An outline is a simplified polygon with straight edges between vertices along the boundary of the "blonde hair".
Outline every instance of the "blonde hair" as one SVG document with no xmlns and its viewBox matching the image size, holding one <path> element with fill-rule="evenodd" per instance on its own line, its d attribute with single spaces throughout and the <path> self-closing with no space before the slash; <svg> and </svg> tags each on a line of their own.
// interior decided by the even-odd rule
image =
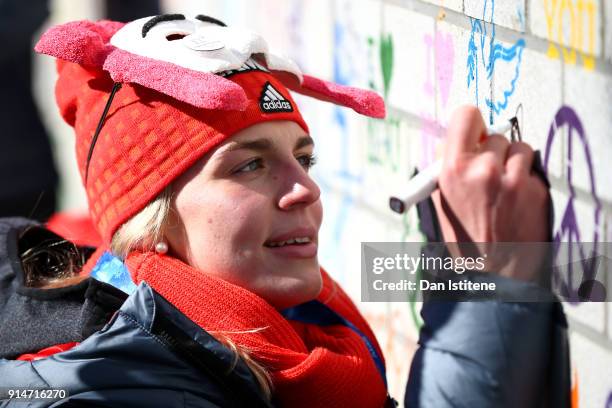
<svg viewBox="0 0 612 408">
<path fill-rule="evenodd" d="M 165 228 L 168 223 L 170 213 L 172 194 L 169 185 L 153 200 L 144 208 L 121 226 L 115 233 L 112 238 L 110 248 L 113 254 L 123 260 L 134 250 L 150 251 L 154 249 L 156 243 L 163 239 Z"/>
<path fill-rule="evenodd" d="M 112 238 L 110 248 L 113 254 L 123 260 L 134 250 L 152 251 L 157 243 L 163 240 L 166 228 L 169 222 L 172 198 L 171 186 L 168 186 L 142 210 L 127 221 L 116 231 Z M 267 400 L 271 400 L 272 384 L 270 375 L 264 366 L 251 357 L 250 352 L 246 347 L 238 345 L 228 337 L 229 332 L 216 332 L 208 332 L 234 353 L 235 359 L 228 372 L 234 369 L 239 359 L 243 360 L 250 369 L 260 386 L 263 393 Z M 255 329 L 239 333 L 257 332 L 263 329 Z"/>
</svg>

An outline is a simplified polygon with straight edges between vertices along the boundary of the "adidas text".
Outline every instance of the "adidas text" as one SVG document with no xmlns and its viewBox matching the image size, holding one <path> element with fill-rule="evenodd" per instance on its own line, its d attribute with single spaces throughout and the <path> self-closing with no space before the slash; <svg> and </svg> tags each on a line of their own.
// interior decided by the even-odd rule
<svg viewBox="0 0 612 408">
<path fill-rule="evenodd" d="M 282 101 L 275 101 L 273 102 L 263 102 L 263 108 L 266 110 L 281 110 L 279 109 L 287 110 L 291 110 L 291 106 L 289 102 L 285 101 L 281 102 Z"/>
</svg>

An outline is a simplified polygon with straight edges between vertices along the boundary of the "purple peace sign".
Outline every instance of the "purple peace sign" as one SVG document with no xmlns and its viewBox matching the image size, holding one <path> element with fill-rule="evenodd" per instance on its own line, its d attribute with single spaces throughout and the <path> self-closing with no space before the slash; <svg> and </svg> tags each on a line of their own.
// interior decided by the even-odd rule
<svg viewBox="0 0 612 408">
<path fill-rule="evenodd" d="M 580 299 L 578 295 L 578 287 L 573 286 L 573 266 L 579 265 L 582 272 L 581 282 L 591 281 L 595 279 L 597 265 L 595 261 L 597 248 L 599 240 L 599 229 L 601 204 L 597 196 L 590 150 L 582 123 L 573 109 L 567 106 L 562 106 L 556 114 L 548 135 L 544 160 L 544 170 L 548 173 L 548 166 L 551 153 L 551 148 L 556 137 L 561 134 L 560 130 L 567 126 L 567 165 L 566 169 L 568 186 L 570 194 L 561 219 L 560 227 L 554 234 L 554 257 L 558 257 L 558 250 L 563 238 L 567 238 L 569 246 L 566 272 L 553 274 L 553 285 L 565 299 L 576 302 Z M 577 222 L 574 201 L 576 195 L 574 187 L 572 167 L 574 149 L 582 149 L 588 169 L 590 185 L 590 192 L 595 205 L 593 217 L 595 229 L 592 238 L 587 241 L 581 235 L 580 227 Z M 576 265 L 573 261 L 573 248 L 579 248 L 579 261 Z M 593 242 L 591 253 L 583 247 L 582 242 Z"/>
</svg>

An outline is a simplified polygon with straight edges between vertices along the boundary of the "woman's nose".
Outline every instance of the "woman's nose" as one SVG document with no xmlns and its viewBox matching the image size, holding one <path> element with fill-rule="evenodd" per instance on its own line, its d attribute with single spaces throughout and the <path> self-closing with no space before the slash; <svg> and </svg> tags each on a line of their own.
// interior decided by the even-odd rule
<svg viewBox="0 0 612 408">
<path fill-rule="evenodd" d="M 283 191 L 278 203 L 280 209 L 287 210 L 302 206 L 307 206 L 317 201 L 320 196 L 320 190 L 317 184 L 303 168 L 298 166 L 296 169 L 292 169 L 280 177 L 284 179 L 285 183 L 283 183 Z"/>
</svg>

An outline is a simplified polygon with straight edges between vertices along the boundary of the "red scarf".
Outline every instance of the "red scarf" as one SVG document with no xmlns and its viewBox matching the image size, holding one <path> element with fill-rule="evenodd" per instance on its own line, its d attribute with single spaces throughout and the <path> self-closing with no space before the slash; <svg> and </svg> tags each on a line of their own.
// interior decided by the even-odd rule
<svg viewBox="0 0 612 408">
<path fill-rule="evenodd" d="M 384 406 L 387 392 L 382 378 L 363 340 L 355 331 L 344 325 L 321 326 L 286 320 L 280 313 L 261 298 L 247 290 L 199 271 L 174 258 L 150 253 L 133 253 L 127 258 L 126 263 L 135 283 L 146 282 L 194 322 L 207 331 L 225 331 L 227 336 L 238 345 L 246 347 L 254 358 L 271 372 L 275 400 L 282 406 L 293 407 L 345 407 L 354 406 L 379 408 Z M 317 299 L 355 326 L 368 337 L 381 358 L 382 353 L 373 333 L 350 299 L 322 268 L 323 288 Z M 244 331 L 264 328 L 256 332 L 244 333 Z"/>
</svg>

